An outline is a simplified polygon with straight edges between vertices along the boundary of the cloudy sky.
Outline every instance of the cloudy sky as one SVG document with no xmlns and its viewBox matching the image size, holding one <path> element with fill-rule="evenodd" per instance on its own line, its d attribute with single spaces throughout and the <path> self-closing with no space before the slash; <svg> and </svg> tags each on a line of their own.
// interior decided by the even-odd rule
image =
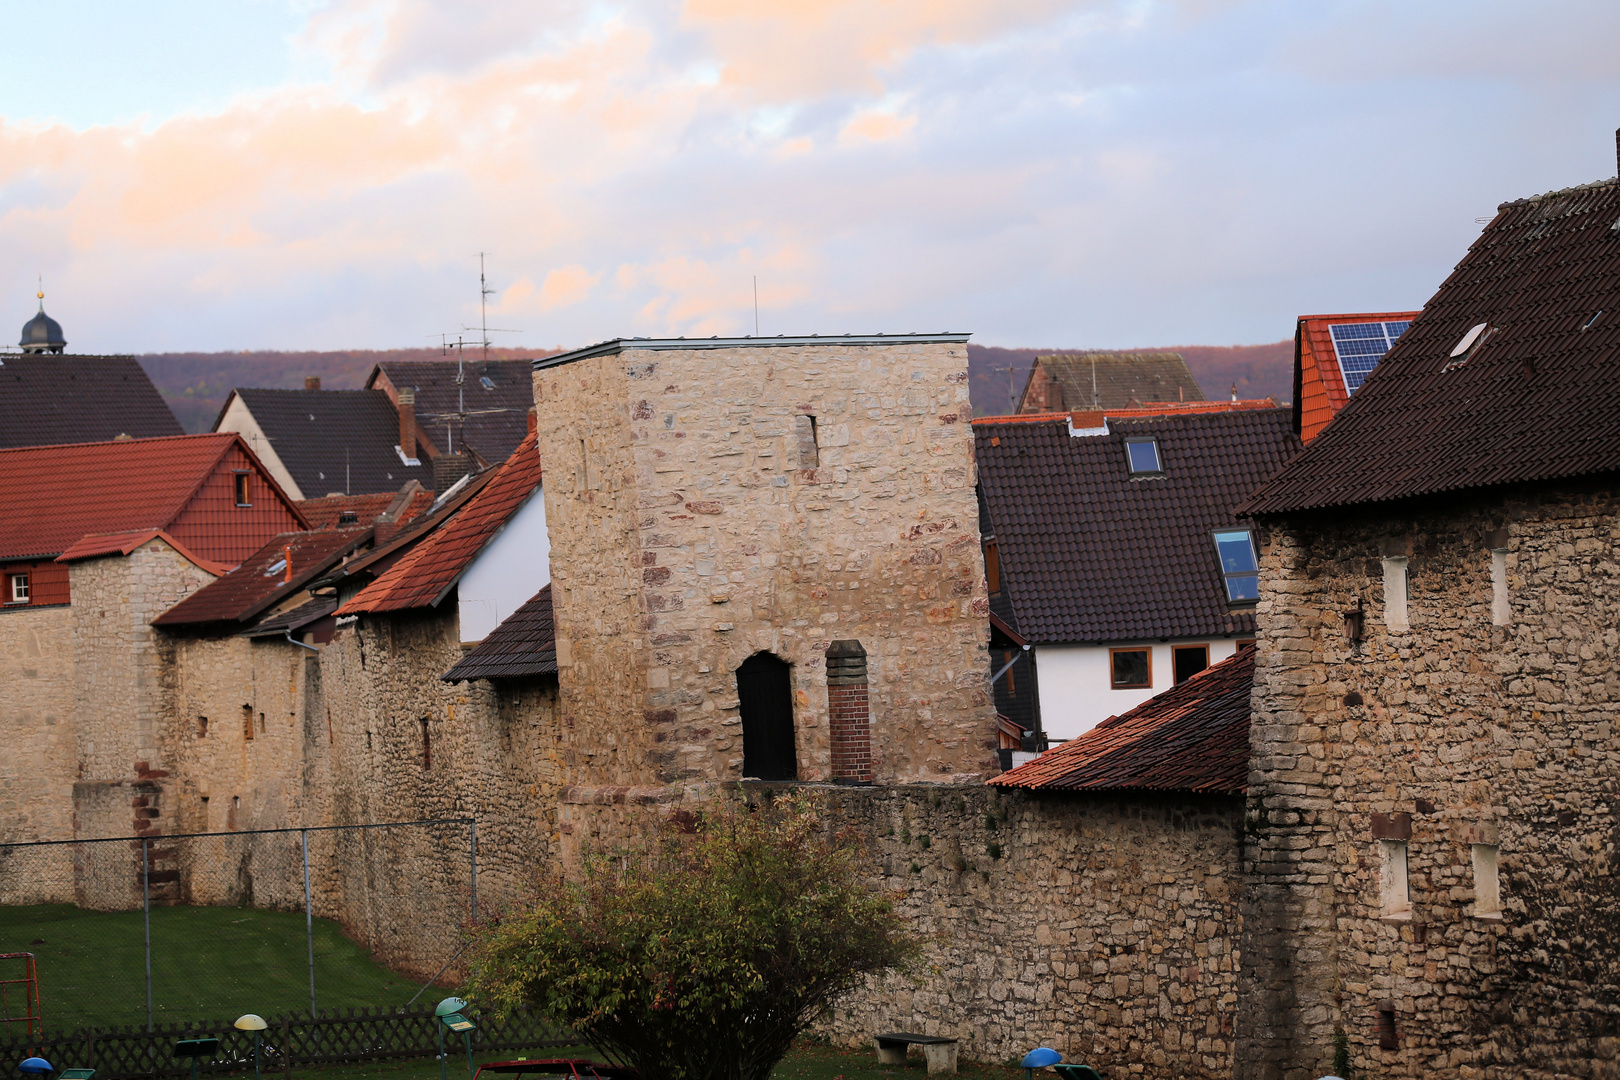
<svg viewBox="0 0 1620 1080">
<path fill-rule="evenodd" d="M 1295 314 L 1420 306 L 1502 200 L 1613 176 L 1620 109 L 1620 4 L 1601 2 L 1290 0 L 566 0 L 472 3 L 443 0 L 0 0 L 8 60 L 0 68 L 0 327 L 29 318 L 38 273 L 75 352 L 419 346 L 478 321 L 478 251 L 486 251 L 499 345 L 580 345 L 612 336 L 751 333 L 755 277 L 761 333 L 971 330 L 982 344 L 1073 347 L 1274 341 L 1290 335 Z"/>
</svg>

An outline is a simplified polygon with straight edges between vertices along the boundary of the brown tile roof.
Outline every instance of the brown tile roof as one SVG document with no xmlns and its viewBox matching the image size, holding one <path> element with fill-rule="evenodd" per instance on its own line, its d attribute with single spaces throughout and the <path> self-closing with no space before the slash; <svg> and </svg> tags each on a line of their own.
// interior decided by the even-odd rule
<svg viewBox="0 0 1620 1080">
<path fill-rule="evenodd" d="M 432 506 L 405 524 L 396 534 L 366 553 L 334 569 L 332 573 L 312 583 L 312 587 L 331 585 L 356 590 L 384 573 L 411 552 L 420 543 L 449 521 L 487 485 L 499 470 L 490 469 L 469 475 L 459 489 L 446 493 L 447 497 L 436 508 Z"/>
<path fill-rule="evenodd" d="M 106 441 L 124 434 L 136 439 L 181 435 L 184 431 L 138 361 L 131 356 L 7 355 L 0 361 L 0 447 L 19 447 Z"/>
<path fill-rule="evenodd" d="M 323 390 L 260 388 L 238 388 L 231 393 L 245 404 L 304 496 L 314 498 L 337 492 L 356 494 L 397 492 L 401 485 L 414 478 L 430 489 L 433 481 L 431 464 L 419 455 L 419 465 L 406 465 L 395 448 L 399 442 L 398 412 L 385 393 L 375 390 Z M 223 420 L 232 400 L 228 397 L 215 424 Z"/>
<path fill-rule="evenodd" d="M 1620 217 L 1620 181 L 1613 180 L 1505 204 L 1416 319 L 1342 410 L 1297 460 L 1257 492 L 1245 509 L 1255 514 L 1270 514 L 1418 497 L 1495 485 L 1554 480 L 1620 470 L 1620 367 L 1613 359 L 1620 344 L 1620 234 L 1612 228 Z M 1495 330 L 1458 365 L 1450 355 L 1471 328 L 1483 322 Z"/>
<path fill-rule="evenodd" d="M 441 602 L 469 565 L 528 498 L 538 492 L 542 476 L 535 434 L 528 435 L 476 496 L 442 526 L 339 609 L 339 615 L 386 612 L 434 606 Z"/>
<path fill-rule="evenodd" d="M 1295 429 L 1305 443 L 1310 443 L 1350 399 L 1332 337 L 1332 327 L 1344 325 L 1411 322 L 1419 312 L 1395 312 L 1300 316 L 1297 323 L 1295 341 L 1293 408 Z"/>
<path fill-rule="evenodd" d="M 1144 790 L 1239 794 L 1246 789 L 1249 755 L 1249 736 L 1255 648 L 1251 645 L 1122 715 L 1105 720 L 1095 728 L 989 781 L 992 785 L 1041 790 Z"/>
<path fill-rule="evenodd" d="M 170 627 L 218 623 L 248 623 L 285 600 L 298 595 L 313 581 L 369 540 L 372 531 L 365 527 L 339 530 L 292 533 L 274 537 L 236 569 L 202 588 L 154 619 L 152 625 Z M 290 551 L 291 575 L 283 564 Z"/>
<path fill-rule="evenodd" d="M 442 676 L 443 681 L 455 683 L 467 680 L 524 677 L 558 673 L 551 599 L 551 588 L 548 584 L 504 621 Z"/>
<path fill-rule="evenodd" d="M 415 390 L 415 411 L 420 428 L 439 451 L 447 447 L 447 423 L 455 432 L 455 450 L 469 445 L 485 462 L 496 463 L 506 460 L 526 435 L 528 411 L 533 404 L 533 373 L 530 359 L 481 361 L 470 357 L 461 365 L 462 385 L 457 386 L 458 361 L 384 361 L 376 366 L 366 385 L 375 387 L 379 370 L 394 387 L 409 386 Z"/>
<path fill-rule="evenodd" d="M 356 515 L 355 525 L 370 526 L 401 497 L 399 492 L 360 495 L 332 496 L 299 500 L 298 505 L 313 529 L 338 528 L 340 513 L 351 512 Z M 433 503 L 434 493 L 429 489 L 418 487 L 406 499 L 399 512 L 396 520 L 402 525 L 425 511 Z"/>
<path fill-rule="evenodd" d="M 1240 525 L 1232 509 L 1300 449 L 1286 409 L 1268 409 L 1110 421 L 1108 435 L 1071 436 L 1067 417 L 1040 423 L 990 421 L 973 425 L 981 490 L 998 545 L 1003 581 L 1015 612 L 1014 628 L 1036 644 L 1063 644 L 1248 633 L 1254 628 L 1250 610 L 1230 610 L 1211 531 Z M 1163 478 L 1130 479 L 1123 440 L 1137 436 L 1155 436 L 1164 468 Z"/>
<path fill-rule="evenodd" d="M 242 636 L 254 638 L 271 637 L 280 637 L 289 632 L 297 632 L 334 613 L 338 603 L 335 595 L 323 594 L 312 598 L 307 603 L 277 615 L 267 618 L 242 632 Z"/>
<path fill-rule="evenodd" d="M 87 537 L 164 531 L 202 560 L 234 566 L 278 533 L 301 528 L 307 523 L 236 434 L 204 434 L 0 450 L 0 561 L 62 555 Z M 233 473 L 240 470 L 252 473 L 253 506 L 236 507 Z M 109 552 L 122 546 L 100 542 L 102 549 Z"/>
<path fill-rule="evenodd" d="M 1020 398 L 1018 412 L 1057 407 L 1070 411 L 1100 408 L 1110 409 L 1152 402 L 1203 401 L 1205 395 L 1181 355 L 1173 352 L 1141 353 L 1088 352 L 1037 357 Z M 1031 385 L 1041 382 L 1040 374 L 1056 383 L 1062 401 L 1034 402 L 1029 400 Z"/>
</svg>

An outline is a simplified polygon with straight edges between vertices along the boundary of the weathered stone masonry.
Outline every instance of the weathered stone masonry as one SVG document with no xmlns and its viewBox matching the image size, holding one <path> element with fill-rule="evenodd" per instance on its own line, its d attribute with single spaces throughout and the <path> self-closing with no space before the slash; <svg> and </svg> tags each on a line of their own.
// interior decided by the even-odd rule
<svg viewBox="0 0 1620 1080">
<path fill-rule="evenodd" d="M 1615 882 L 1620 754 L 1614 744 L 1620 643 L 1620 506 L 1609 486 L 1515 491 L 1471 504 L 1444 501 L 1273 523 L 1264 545 L 1246 868 L 1254 883 L 1247 899 L 1237 1076 L 1308 1078 L 1325 1072 L 1341 1039 L 1358 1076 L 1613 1077 L 1620 1044 L 1620 901 Z M 1406 816 L 1410 914 L 1383 917 L 1380 838 L 1401 839 Z M 1501 915 L 1475 914 L 1474 845 L 1500 851 Z M 1386 628 L 1385 568 L 1406 560 L 1409 630 Z M 1506 577 L 1508 608 L 1493 621 L 1492 549 Z M 1366 640 L 1349 641 L 1346 627 L 1359 612 Z"/>
</svg>

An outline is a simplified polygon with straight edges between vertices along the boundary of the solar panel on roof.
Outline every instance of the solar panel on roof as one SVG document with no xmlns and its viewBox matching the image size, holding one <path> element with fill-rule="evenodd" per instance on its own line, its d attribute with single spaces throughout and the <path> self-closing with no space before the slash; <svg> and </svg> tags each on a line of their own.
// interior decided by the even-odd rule
<svg viewBox="0 0 1620 1080">
<path fill-rule="evenodd" d="M 1361 386 L 1366 377 L 1410 325 L 1410 320 L 1403 321 L 1337 324 L 1329 327 L 1337 359 L 1347 391 L 1352 393 Z"/>
</svg>

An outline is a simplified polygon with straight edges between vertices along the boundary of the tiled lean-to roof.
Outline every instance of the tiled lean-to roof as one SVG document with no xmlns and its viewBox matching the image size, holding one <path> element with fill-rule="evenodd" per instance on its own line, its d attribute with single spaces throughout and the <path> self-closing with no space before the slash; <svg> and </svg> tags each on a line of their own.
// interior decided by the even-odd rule
<svg viewBox="0 0 1620 1080">
<path fill-rule="evenodd" d="M 52 354 L 8 354 L 0 359 L 0 447 L 22 447 L 104 441 L 127 435 L 136 439 L 182 435 L 182 428 L 138 361 L 131 356 L 83 356 Z"/>
<path fill-rule="evenodd" d="M 1238 794 L 1246 789 L 1249 755 L 1249 735 L 1255 648 L 1250 645 L 1128 712 L 1105 721 L 1078 738 L 1062 744 L 989 781 L 992 785 L 1043 790 L 1106 791 L 1129 790 Z"/>
<path fill-rule="evenodd" d="M 276 605 L 303 592 L 309 583 L 370 540 L 370 528 L 351 529 L 293 533 L 276 536 L 231 572 L 206 585 L 153 620 L 153 625 L 169 627 L 218 623 L 247 624 Z"/>
<path fill-rule="evenodd" d="M 549 583 L 504 621 L 441 677 L 451 683 L 478 679 L 529 677 L 557 673 L 554 627 L 550 587 Z"/>
<path fill-rule="evenodd" d="M 536 495 L 542 478 L 536 436 L 530 433 L 475 497 L 451 518 L 341 607 L 339 615 L 394 611 L 435 606 L 442 601 L 470 564 L 531 495 Z"/>
<path fill-rule="evenodd" d="M 1407 330 L 1334 419 L 1300 456 L 1245 504 L 1251 514 L 1272 514 L 1420 497 L 1496 485 L 1551 481 L 1620 470 L 1620 228 L 1620 181 L 1611 180 L 1505 204 Z M 1471 349 L 1452 356 L 1473 327 L 1484 324 Z"/>
<path fill-rule="evenodd" d="M 1106 435 L 1072 435 L 1068 416 L 1040 423 L 988 418 L 973 423 L 980 481 L 1018 631 L 1037 644 L 1069 644 L 1252 633 L 1253 612 L 1229 607 L 1212 536 L 1215 529 L 1241 527 L 1233 509 L 1300 449 L 1286 409 L 1265 409 L 1147 418 L 1109 419 Z M 1150 436 L 1158 441 L 1163 476 L 1132 478 L 1127 466 L 1125 439 Z"/>
</svg>

